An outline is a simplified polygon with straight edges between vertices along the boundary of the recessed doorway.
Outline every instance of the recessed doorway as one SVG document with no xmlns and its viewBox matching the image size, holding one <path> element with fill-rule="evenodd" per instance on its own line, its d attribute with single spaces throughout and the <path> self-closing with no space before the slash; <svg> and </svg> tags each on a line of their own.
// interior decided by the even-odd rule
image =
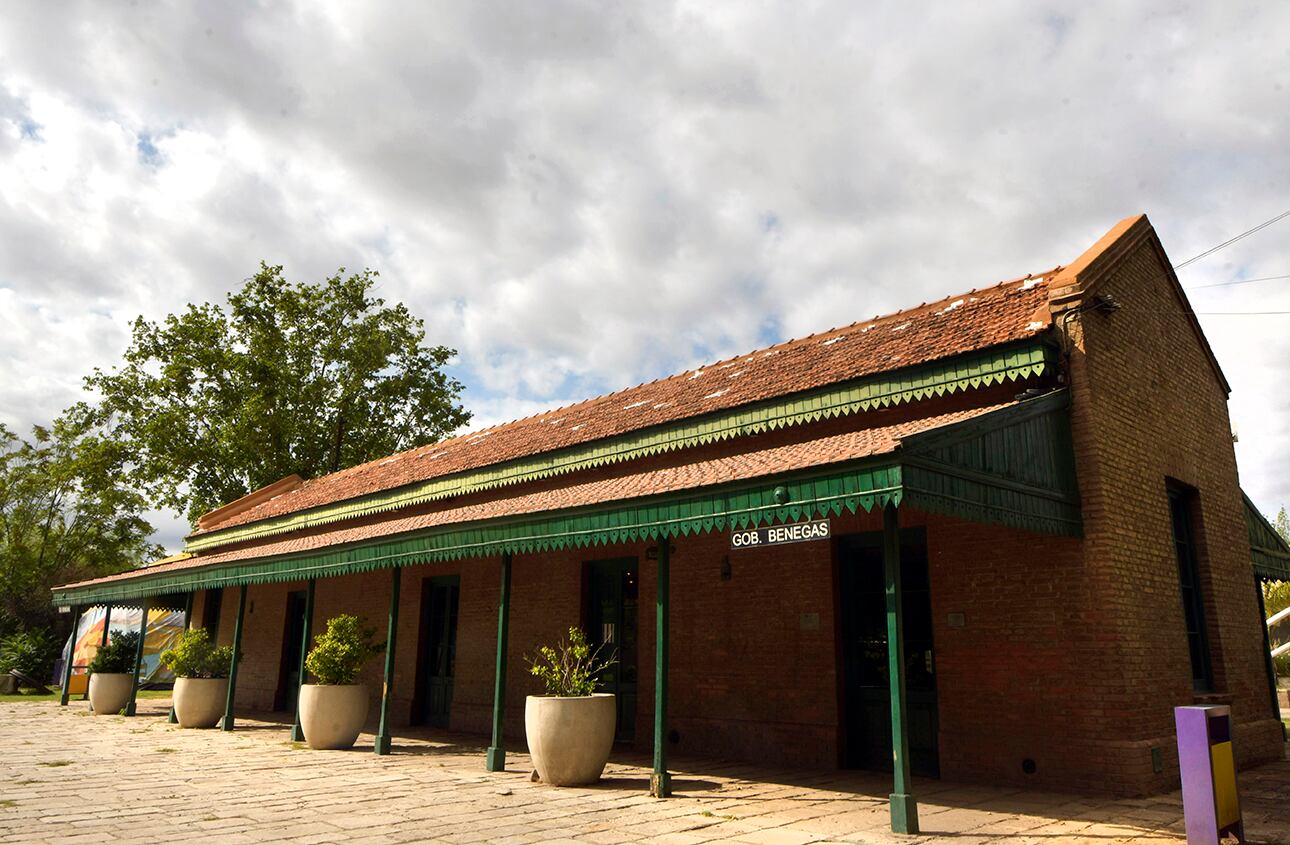
<svg viewBox="0 0 1290 845">
<path fill-rule="evenodd" d="M 892 771 L 891 700 L 889 684 L 885 582 L 883 562 L 882 532 L 868 532 L 838 538 L 839 637 L 841 674 L 840 763 L 844 767 Z M 905 636 L 905 662 L 911 772 L 928 776 L 939 776 L 938 721 L 926 535 L 922 528 L 901 530 L 901 563 L 903 624 Z"/>
</svg>

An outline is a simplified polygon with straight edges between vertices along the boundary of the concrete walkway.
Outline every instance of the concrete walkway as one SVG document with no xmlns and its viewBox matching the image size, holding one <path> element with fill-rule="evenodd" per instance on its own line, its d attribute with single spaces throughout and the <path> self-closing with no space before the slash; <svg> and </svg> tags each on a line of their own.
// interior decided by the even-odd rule
<svg viewBox="0 0 1290 845">
<path fill-rule="evenodd" d="M 62 709 L 51 703 L 0 704 L 0 843 L 155 843 L 182 840 L 220 844 L 274 841 L 310 843 L 493 842 L 676 843 L 734 842 L 785 845 L 816 842 L 1099 843 L 1183 842 L 1178 794 L 1140 800 L 1114 800 L 927 781 L 915 782 L 924 834 L 913 838 L 887 832 L 886 777 L 846 773 L 787 771 L 713 760 L 679 761 L 674 768 L 675 798 L 661 802 L 646 796 L 649 770 L 645 760 L 617 759 L 595 788 L 557 789 L 530 782 L 528 756 L 512 751 L 506 773 L 487 774 L 477 738 L 436 735 L 396 740 L 395 754 L 381 759 L 372 754 L 369 734 L 354 752 L 314 752 L 288 741 L 288 727 L 272 721 L 240 720 L 237 732 L 181 730 L 165 722 L 168 700 L 141 701 L 139 717 L 89 716 L 82 701 Z M 1243 773 L 1241 783 L 1248 832 L 1255 843 L 1290 843 L 1290 760 Z"/>
</svg>

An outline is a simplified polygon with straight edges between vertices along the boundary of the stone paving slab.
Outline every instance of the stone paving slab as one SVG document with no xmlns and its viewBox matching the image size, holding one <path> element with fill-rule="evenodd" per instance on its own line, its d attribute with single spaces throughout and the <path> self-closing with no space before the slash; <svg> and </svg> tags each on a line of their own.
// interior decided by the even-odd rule
<svg viewBox="0 0 1290 845">
<path fill-rule="evenodd" d="M 787 845 L 822 843 L 1073 843 L 1183 843 L 1179 794 L 1131 801 L 933 781 L 915 781 L 923 834 L 897 837 L 888 830 L 887 777 L 862 773 L 794 771 L 720 760 L 683 760 L 674 767 L 674 798 L 661 802 L 646 795 L 650 768 L 643 757 L 626 756 L 612 761 L 600 785 L 562 790 L 530 782 L 531 763 L 518 749 L 507 752 L 507 772 L 484 772 L 480 738 L 429 732 L 396 738 L 393 755 L 381 758 L 371 753 L 373 737 L 365 733 L 354 751 L 312 751 L 289 740 L 289 725 L 265 717 L 239 719 L 236 732 L 183 730 L 165 723 L 168 700 L 141 701 L 138 717 L 90 716 L 81 701 L 63 709 L 50 702 L 0 704 L 0 843 L 156 843 L 182 836 L 217 845 L 266 842 L 345 843 L 617 843 Z M 1241 773 L 1241 787 L 1250 842 L 1290 844 L 1290 759 Z"/>
</svg>

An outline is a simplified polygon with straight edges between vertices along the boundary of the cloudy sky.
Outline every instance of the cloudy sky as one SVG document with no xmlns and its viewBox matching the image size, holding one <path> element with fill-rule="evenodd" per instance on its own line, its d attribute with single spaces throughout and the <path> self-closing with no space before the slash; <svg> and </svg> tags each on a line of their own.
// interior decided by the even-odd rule
<svg viewBox="0 0 1290 845">
<path fill-rule="evenodd" d="M 191 302 L 220 301 L 263 261 L 284 264 L 291 278 L 318 280 L 338 267 L 379 269 L 383 294 L 425 318 L 431 340 L 458 348 L 457 371 L 478 424 L 496 422 L 657 377 L 698 363 L 1070 261 L 1122 216 L 1147 211 L 1176 263 L 1290 208 L 1290 5 L 1279 3 L 992 2 L 967 4 L 743 3 L 550 3 L 137 3 L 9 3 L 0 22 L 0 421 L 19 430 L 48 419 L 80 396 L 82 375 L 120 359 L 135 315 L 157 319 Z M 1215 285 L 1290 273 L 1290 218 L 1180 272 L 1230 382 L 1243 484 L 1265 511 L 1290 503 L 1290 314 L 1217 314 L 1290 310 L 1290 279 Z M 183 527 L 159 513 L 159 540 L 174 547 Z"/>
</svg>

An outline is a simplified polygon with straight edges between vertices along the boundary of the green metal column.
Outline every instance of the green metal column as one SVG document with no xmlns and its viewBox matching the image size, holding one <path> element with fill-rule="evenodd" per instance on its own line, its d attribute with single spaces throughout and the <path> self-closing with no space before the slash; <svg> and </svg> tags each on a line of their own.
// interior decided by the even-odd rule
<svg viewBox="0 0 1290 845">
<path fill-rule="evenodd" d="M 104 626 L 99 647 L 100 650 L 108 645 L 111 622 L 112 604 L 106 602 L 104 614 Z M 87 683 L 86 690 L 82 697 L 83 699 L 88 699 L 88 683 L 89 679 L 87 677 Z"/>
<path fill-rule="evenodd" d="M 901 561 L 900 538 L 896 504 L 888 504 L 884 509 L 883 560 L 884 564 L 890 694 L 891 700 L 893 762 L 894 777 L 893 792 L 890 796 L 891 830 L 897 833 L 919 833 L 919 827 L 916 802 L 910 791 L 910 776 L 906 695 L 904 636 L 902 614 Z"/>
<path fill-rule="evenodd" d="M 656 662 L 654 723 L 654 768 L 650 781 L 650 794 L 657 798 L 665 798 L 671 795 L 671 782 L 666 763 L 668 667 L 669 632 L 668 627 L 670 559 L 670 540 L 665 534 L 659 537 L 657 562 L 656 599 Z"/>
<path fill-rule="evenodd" d="M 396 643 L 400 595 L 401 567 L 396 566 L 391 569 L 391 593 L 385 653 L 384 680 L 382 693 L 378 731 L 375 739 L 374 750 L 377 755 L 386 755 L 390 753 L 391 741 L 388 718 L 390 697 L 392 690 L 395 663 Z"/>
<path fill-rule="evenodd" d="M 71 609 L 73 621 L 71 639 L 71 646 L 65 663 L 60 698 L 60 706 L 67 706 L 69 697 L 69 688 L 74 660 L 78 629 L 82 608 L 74 605 Z"/>
<path fill-rule="evenodd" d="M 512 557 L 509 552 L 503 554 L 501 561 L 501 584 L 498 611 L 498 628 L 492 734 L 492 741 L 486 756 L 486 770 L 492 772 L 504 771 L 505 767 L 505 752 L 503 738 L 505 703 L 505 682 L 507 663 L 507 648 Z"/>
<path fill-rule="evenodd" d="M 136 715 L 136 705 L 142 661 L 145 649 L 150 605 L 150 601 L 146 599 L 142 601 L 141 620 L 139 630 L 140 635 L 134 662 L 132 687 L 129 701 L 126 707 L 125 715 L 130 716 Z"/>
<path fill-rule="evenodd" d="M 194 592 L 190 591 L 187 595 L 185 604 L 184 615 L 184 631 L 189 630 L 191 623 L 192 608 L 194 599 Z M 168 715 L 168 722 L 175 725 L 178 721 L 173 702 Z"/>
<path fill-rule="evenodd" d="M 312 578 L 307 581 L 306 596 L 299 661 L 294 724 L 291 731 L 291 741 L 298 742 L 303 740 L 304 736 L 300 720 L 300 709 L 299 702 L 301 688 L 304 684 L 306 679 L 306 660 L 310 644 L 315 595 L 316 580 Z"/>
<path fill-rule="evenodd" d="M 238 609 L 235 626 L 232 656 L 229 674 L 225 713 L 222 726 L 223 731 L 232 731 L 234 727 L 234 706 L 239 663 L 241 658 L 241 642 L 246 601 L 248 587 L 244 583 L 240 588 Z"/>
</svg>

